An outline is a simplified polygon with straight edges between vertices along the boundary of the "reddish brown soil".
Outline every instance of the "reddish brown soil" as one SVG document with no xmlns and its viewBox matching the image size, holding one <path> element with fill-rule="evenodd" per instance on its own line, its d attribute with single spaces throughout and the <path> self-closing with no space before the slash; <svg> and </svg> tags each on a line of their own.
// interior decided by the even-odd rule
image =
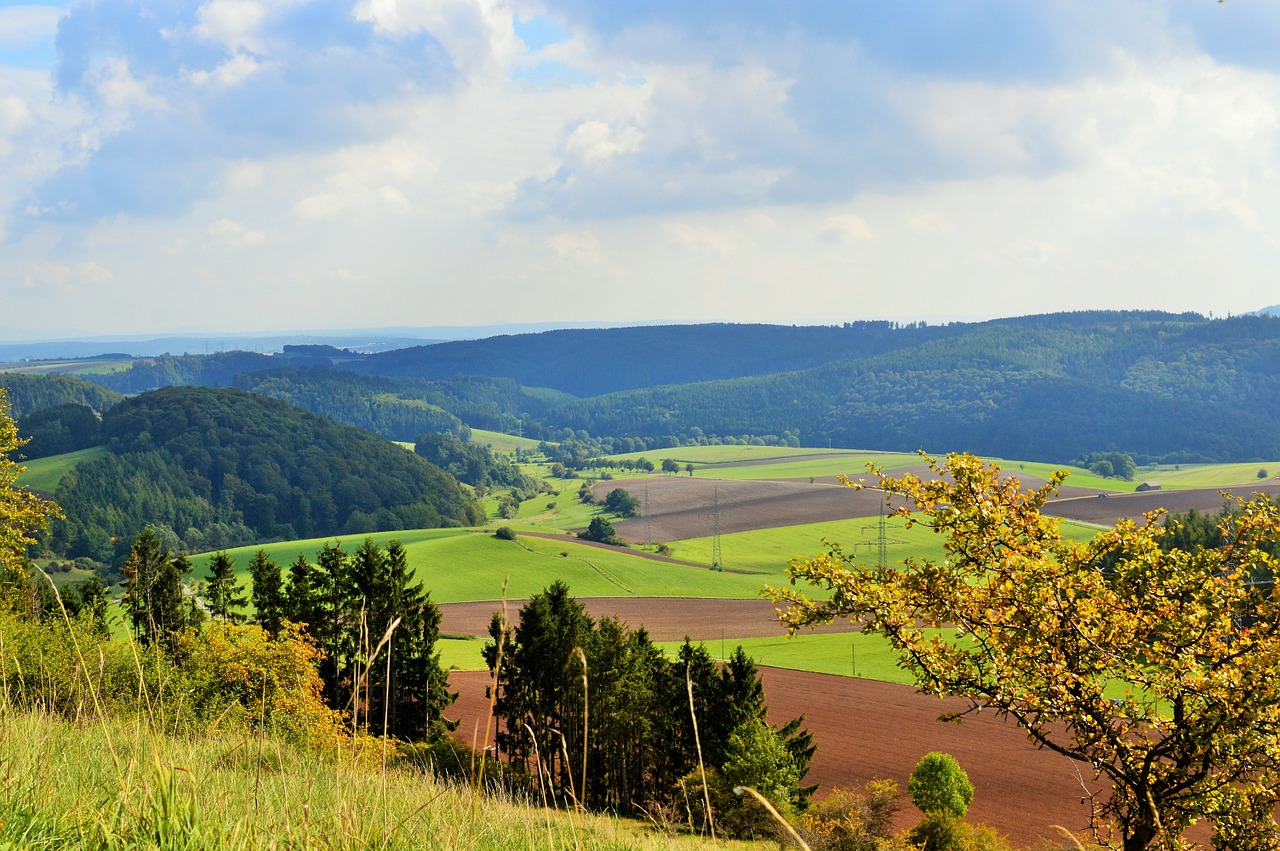
<svg viewBox="0 0 1280 851">
<path fill-rule="evenodd" d="M 634 627 L 644 626 L 654 641 L 680 640 L 687 636 L 696 641 L 713 641 L 723 638 L 736 639 L 783 634 L 773 603 L 765 600 L 730 600 L 671 598 L 591 598 L 580 600 L 593 617 L 613 616 Z M 499 602 L 442 603 L 442 632 L 448 634 L 486 635 L 492 614 L 502 608 Z M 508 615 L 513 622 L 518 622 L 518 613 L 525 600 L 509 600 Z M 821 632 L 848 632 L 856 628 L 845 622 L 819 628 Z"/>
<path fill-rule="evenodd" d="M 911 687 L 855 679 L 763 668 L 771 722 L 780 724 L 802 713 L 819 746 L 807 780 L 822 784 L 819 796 L 834 786 L 858 788 L 871 779 L 892 778 L 905 791 L 908 775 L 920 757 L 935 749 L 953 754 L 965 768 L 976 789 L 970 817 L 993 826 L 1021 846 L 1060 836 L 1050 828 L 1053 823 L 1080 830 L 1087 825 L 1088 809 L 1081 802 L 1081 780 L 1074 763 L 1058 755 L 1035 749 L 1015 726 L 984 712 L 955 725 L 937 721 L 939 714 L 960 705 L 916 693 Z M 488 674 L 453 672 L 449 684 L 460 694 L 449 716 L 462 719 L 456 735 L 469 743 L 483 739 L 488 702 L 484 695 Z M 912 824 L 917 815 L 905 798 L 900 819 L 902 827 Z"/>
</svg>

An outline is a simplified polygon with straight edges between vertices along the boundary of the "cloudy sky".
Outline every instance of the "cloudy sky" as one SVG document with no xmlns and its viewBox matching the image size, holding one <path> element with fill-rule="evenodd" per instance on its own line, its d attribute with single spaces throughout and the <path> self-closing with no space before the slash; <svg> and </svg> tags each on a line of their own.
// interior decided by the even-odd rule
<svg viewBox="0 0 1280 851">
<path fill-rule="evenodd" d="M 1155 308 L 1237 314 L 1280 302 L 1280 4 L 1228 1 L 941 0 L 918 3 L 725 0 L 95 0 L 18 4 L 0 1 L 0 334 L 13 338 L 105 334 L 641 320 L 831 323 L 863 318 L 968 319 L 1087 308 Z"/>
</svg>

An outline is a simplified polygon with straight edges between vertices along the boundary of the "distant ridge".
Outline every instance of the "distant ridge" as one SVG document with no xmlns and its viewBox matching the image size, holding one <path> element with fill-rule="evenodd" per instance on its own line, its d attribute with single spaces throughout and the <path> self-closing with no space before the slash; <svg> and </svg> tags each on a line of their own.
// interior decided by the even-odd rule
<svg viewBox="0 0 1280 851">
<path fill-rule="evenodd" d="M 1280 304 L 1279 304 L 1266 307 L 1254 312 L 1254 315 L 1263 315 L 1280 316 Z"/>
</svg>

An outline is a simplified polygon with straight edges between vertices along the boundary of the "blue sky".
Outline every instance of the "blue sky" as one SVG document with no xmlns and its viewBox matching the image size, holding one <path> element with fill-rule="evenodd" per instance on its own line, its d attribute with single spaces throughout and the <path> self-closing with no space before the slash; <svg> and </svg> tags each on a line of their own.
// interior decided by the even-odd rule
<svg viewBox="0 0 1280 851">
<path fill-rule="evenodd" d="M 0 335 L 16 338 L 111 334 L 625 320 L 831 322 L 868 318 L 947 320 L 1099 308 L 1156 308 L 1234 314 L 1280 303 L 1280 50 L 1280 3 L 960 0 L 918 3 L 599 0 L 76 0 L 70 3 L 0 3 Z"/>
</svg>

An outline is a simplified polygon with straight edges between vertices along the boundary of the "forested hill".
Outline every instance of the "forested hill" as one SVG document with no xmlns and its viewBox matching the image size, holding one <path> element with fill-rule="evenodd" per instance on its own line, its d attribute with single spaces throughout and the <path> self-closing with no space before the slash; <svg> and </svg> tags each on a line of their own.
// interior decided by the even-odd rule
<svg viewBox="0 0 1280 851">
<path fill-rule="evenodd" d="M 343 367 L 360 373 L 444 379 L 463 374 L 505 377 L 527 386 L 551 388 L 578 396 L 592 396 L 615 391 L 768 374 L 802 369 L 856 357 L 867 357 L 958 334 L 958 326 L 901 326 L 888 322 L 859 322 L 836 326 L 793 326 L 718 324 L 654 326 L 604 329 L 576 329 L 443 343 L 375 354 Z"/>
<path fill-rule="evenodd" d="M 103 418 L 102 433 L 109 455 L 79 464 L 63 478 L 55 495 L 67 518 L 54 524 L 51 547 L 57 552 L 105 561 L 119 558 L 135 535 L 146 525 L 159 527 L 172 547 L 196 551 L 271 540 L 479 523 L 484 514 L 453 477 L 423 459 L 383 439 L 271 399 L 232 389 L 174 387 L 143 394 L 113 407 Z"/>
<path fill-rule="evenodd" d="M 744 439 L 879 449 L 958 451 L 1065 462 L 1084 452 L 1122 451 L 1147 460 L 1226 461 L 1280 458 L 1280 317 L 1257 315 L 1211 320 L 1199 315 L 1133 311 L 1053 314 L 938 326 L 862 322 L 833 326 L 700 325 L 557 331 L 433 345 L 366 356 L 320 347 L 304 347 L 276 356 L 213 355 L 157 360 L 104 380 L 123 387 L 147 381 L 230 384 L 279 397 L 396 439 L 415 440 L 417 431 L 462 431 L 461 425 L 512 431 L 552 440 L 574 437 L 629 438 L 605 446 L 651 449 L 697 440 Z"/>
<path fill-rule="evenodd" d="M 0 388 L 5 388 L 11 415 L 18 417 L 65 405 L 83 405 L 100 414 L 124 398 L 121 394 L 94 383 L 70 376 L 60 375 L 31 375 L 15 373 L 0 373 Z"/>
<path fill-rule="evenodd" d="M 1197 462 L 1280 458 L 1280 317 L 1247 316 L 1211 321 L 1199 317 L 1141 314 L 1066 314 L 959 326 L 960 332 L 873 357 L 854 359 L 793 373 L 618 393 L 575 402 L 558 412 L 564 424 L 601 434 L 669 435 L 677 439 L 696 432 L 720 434 L 779 434 L 796 429 L 805 443 L 884 449 L 964 450 L 1007 457 L 1066 461 L 1086 451 L 1117 450 L 1148 458 Z"/>
</svg>

